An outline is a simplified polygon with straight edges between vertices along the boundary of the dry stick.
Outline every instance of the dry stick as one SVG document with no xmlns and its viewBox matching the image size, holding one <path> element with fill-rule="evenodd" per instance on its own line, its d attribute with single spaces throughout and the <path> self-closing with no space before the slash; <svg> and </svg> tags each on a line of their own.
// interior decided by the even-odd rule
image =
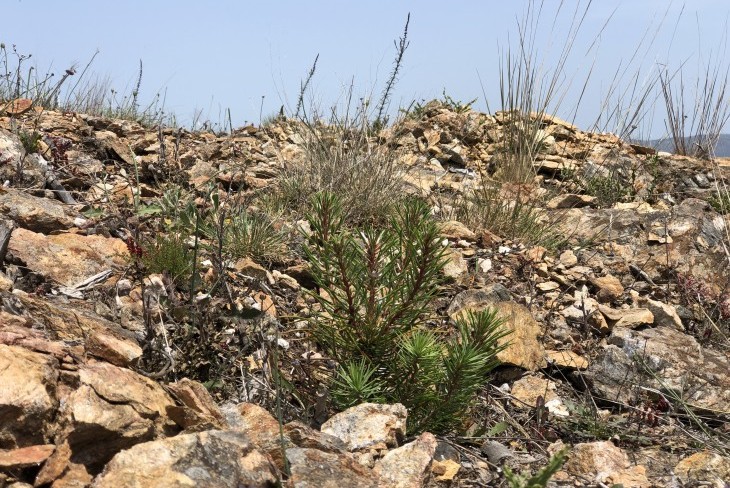
<svg viewBox="0 0 730 488">
<path fill-rule="evenodd" d="M 305 94 L 312 79 L 315 73 L 319 56 L 319 52 L 316 56 L 312 65 L 305 80 L 301 85 L 296 109 L 294 117 L 298 118 L 300 112 L 303 107 L 304 99 Z"/>
<path fill-rule="evenodd" d="M 397 76 L 400 70 L 405 52 L 409 45 L 409 41 L 407 40 L 409 23 L 410 21 L 410 13 L 408 13 L 402 37 L 399 38 L 397 42 L 393 41 L 397 51 L 393 69 L 382 93 L 379 103 L 377 116 L 375 120 L 380 123 L 384 122 L 383 118 L 383 114 L 385 110 L 393 88 L 397 80 Z"/>
</svg>

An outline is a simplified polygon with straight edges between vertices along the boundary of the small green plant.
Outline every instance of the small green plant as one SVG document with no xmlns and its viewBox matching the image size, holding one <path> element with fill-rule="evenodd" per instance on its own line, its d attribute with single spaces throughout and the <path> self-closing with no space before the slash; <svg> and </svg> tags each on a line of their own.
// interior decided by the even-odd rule
<svg viewBox="0 0 730 488">
<path fill-rule="evenodd" d="M 499 236 L 514 240 L 518 239 L 530 244 L 541 245 L 550 248 L 557 248 L 564 242 L 564 238 L 556 229 L 556 225 L 552 218 L 548 218 L 536 201 L 518 191 L 512 198 L 506 198 L 501 189 L 501 185 L 486 181 L 484 174 L 482 178 L 485 183 L 465 196 L 458 204 L 457 211 L 457 219 L 471 228 L 487 230 Z"/>
<path fill-rule="evenodd" d="M 364 401 L 400 402 L 409 409 L 410 430 L 416 432 L 427 429 L 437 432 L 447 431 L 457 426 L 470 405 L 475 393 L 485 380 L 486 374 L 498 364 L 496 355 L 502 348 L 498 341 L 506 335 L 494 310 L 467 315 L 456 322 L 456 331 L 449 334 L 432 331 L 425 327 L 430 302 L 438 290 L 445 261 L 445 250 L 427 206 L 419 200 L 409 200 L 392 215 L 383 229 L 369 227 L 357 234 L 344 228 L 344 214 L 340 200 L 332 194 L 322 193 L 313 200 L 313 213 L 309 217 L 313 233 L 305 250 L 320 293 L 313 294 L 321 309 L 310 318 L 316 339 L 340 365 L 332 388 L 334 400 L 343 408 Z"/>
<path fill-rule="evenodd" d="M 228 219 L 224 245 L 228 253 L 234 258 L 250 257 L 256 260 L 271 260 L 282 254 L 284 239 L 282 235 L 264 215 L 252 214 L 239 207 Z"/>
<path fill-rule="evenodd" d="M 149 273 L 167 273 L 176 284 L 181 285 L 185 283 L 189 279 L 193 269 L 193 252 L 181 236 L 177 234 L 170 234 L 168 235 L 158 235 L 152 242 L 147 245 L 143 246 L 141 257 L 142 262 Z"/>
<path fill-rule="evenodd" d="M 567 459 L 568 449 L 562 449 L 553 455 L 546 466 L 539 470 L 538 473 L 532 476 L 519 474 L 514 473 L 508 466 L 504 468 L 505 477 L 510 488 L 545 488 L 551 477 L 560 469 Z"/>
<path fill-rule="evenodd" d="M 616 203 L 622 201 L 632 193 L 629 186 L 620 179 L 616 174 L 606 176 L 600 175 L 596 175 L 586 181 L 586 193 L 596 197 L 599 205 L 608 207 L 612 206 Z"/>
<path fill-rule="evenodd" d="M 39 152 L 40 148 L 40 143 L 42 136 L 40 133 L 34 130 L 33 131 L 21 130 L 18 134 L 19 139 L 24 150 L 26 154 L 31 154 Z"/>
<path fill-rule="evenodd" d="M 456 100 L 449 96 L 444 88 L 442 95 L 443 95 L 443 104 L 450 110 L 456 113 L 464 113 L 470 111 L 472 106 L 477 100 L 477 98 L 472 99 L 468 102 L 464 103 L 460 100 Z"/>
<path fill-rule="evenodd" d="M 719 191 L 709 199 L 710 205 L 719 213 L 725 215 L 730 213 L 730 193 L 726 193 Z"/>
</svg>

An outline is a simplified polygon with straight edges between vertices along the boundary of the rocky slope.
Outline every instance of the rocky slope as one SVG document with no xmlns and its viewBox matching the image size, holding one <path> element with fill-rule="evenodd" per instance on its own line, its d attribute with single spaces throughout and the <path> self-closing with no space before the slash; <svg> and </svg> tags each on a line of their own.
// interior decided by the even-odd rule
<svg viewBox="0 0 730 488">
<path fill-rule="evenodd" d="M 717 165 L 630 145 L 611 135 L 585 133 L 568 123 L 548 117 L 542 126 L 544 143 L 534 165 L 536 178 L 521 190 L 540 199 L 545 218 L 568 241 L 549 249 L 465 225 L 448 213 L 460 196 L 491 174 L 498 178 L 504 114 L 456 113 L 440 103 L 430 103 L 418 118 L 401 121 L 370 142 L 398 150 L 404 190 L 431 201 L 452 255 L 445 272 L 449 281 L 434 308 L 445 319 L 490 306 L 497 308 L 512 333 L 510 346 L 499 355 L 502 365 L 485 389 L 460 436 L 406 435 L 407 413 L 402 406 L 364 404 L 335 415 L 321 389 L 332 366 L 309 339 L 299 320 L 311 305 L 303 291 L 312 286 L 305 262 L 294 251 L 267 263 L 243 259 L 229 265 L 228 292 L 239 313 L 233 314 L 227 302 L 202 294 L 192 297 L 166 276 L 147 272 L 140 259 L 143 236 L 153 233 L 159 200 L 172 182 L 201 197 L 211 182 L 228 192 L 255 197 L 273 189 L 286 166 L 301 157 L 303 142 L 296 122 L 280 120 L 265 128 L 245 127 L 229 135 L 146 128 L 132 122 L 13 106 L 0 119 L 0 275 L 0 486 L 276 486 L 281 479 L 289 486 L 499 486 L 505 483 L 502 468 L 533 472 L 564 446 L 570 447 L 568 460 L 551 482 L 567 486 L 724 486 L 730 479 L 730 376 L 729 219 L 712 206 L 716 178 L 730 179 L 730 163 L 720 160 Z M 183 335 L 192 320 L 184 307 L 189 300 L 204 310 L 211 328 L 207 337 Z M 206 284 L 216 279 L 214 265 L 203 261 L 201 275 Z M 282 372 L 285 390 L 273 384 L 272 364 Z M 280 423 L 275 417 L 277 392 L 284 397 Z M 277 224 L 285 231 L 304 224 L 284 219 Z M 151 338 L 165 346 L 152 352 Z"/>
</svg>

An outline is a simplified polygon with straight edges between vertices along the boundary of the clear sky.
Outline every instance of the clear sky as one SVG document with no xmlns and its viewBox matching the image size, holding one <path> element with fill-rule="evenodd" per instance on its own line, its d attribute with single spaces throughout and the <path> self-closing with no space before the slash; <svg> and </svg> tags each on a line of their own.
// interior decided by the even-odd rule
<svg viewBox="0 0 730 488">
<path fill-rule="evenodd" d="M 189 122 L 196 109 L 202 109 L 204 117 L 214 122 L 222 120 L 222 110 L 230 108 L 235 126 L 247 121 L 258 123 L 262 95 L 264 115 L 295 104 L 299 86 L 317 53 L 319 61 L 313 84 L 313 97 L 325 105 L 334 103 L 353 79 L 358 96 L 373 91 L 376 98 L 391 68 L 394 51 L 393 41 L 401 34 L 407 12 L 411 12 L 410 43 L 390 111 L 415 99 L 440 97 L 444 88 L 451 98 L 467 101 L 478 97 L 477 108 L 486 109 L 482 88 L 493 111 L 499 108 L 499 51 L 518 39 L 517 23 L 524 15 L 528 0 L 436 1 L 347 1 L 343 0 L 255 1 L 212 0 L 208 1 L 2 0 L 0 41 L 31 54 L 40 71 L 51 65 L 58 73 L 74 62 L 82 67 L 98 48 L 93 71 L 111 77 L 116 88 L 128 90 L 134 82 L 140 58 L 144 66 L 141 95 L 144 100 L 165 88 L 166 110 L 176 112 L 180 121 Z M 640 83 L 650 78 L 652 72 L 667 63 L 672 71 L 684 62 L 687 75 L 696 76 L 698 67 L 715 55 L 726 68 L 726 36 L 730 0 L 595 0 L 589 9 L 566 65 L 565 76 L 560 85 L 567 94 L 556 115 L 572 120 L 577 96 L 581 93 L 586 72 L 593 69 L 575 120 L 580 127 L 589 129 L 600 112 L 601 102 L 618 68 L 630 67 L 622 80 L 627 87 L 633 74 L 639 72 Z M 559 0 L 545 0 L 536 36 L 546 73 L 553 66 L 565 41 L 576 5 L 586 5 L 586 1 L 565 0 L 561 14 L 554 16 Z M 652 136 L 663 132 L 662 114 L 651 127 Z"/>
</svg>

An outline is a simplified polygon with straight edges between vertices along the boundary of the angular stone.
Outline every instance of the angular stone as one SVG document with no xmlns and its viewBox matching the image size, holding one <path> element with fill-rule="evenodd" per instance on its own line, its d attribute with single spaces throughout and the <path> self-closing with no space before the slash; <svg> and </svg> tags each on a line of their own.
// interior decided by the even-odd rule
<svg viewBox="0 0 730 488">
<path fill-rule="evenodd" d="M 128 253 L 126 244 L 121 239 L 107 238 L 96 235 L 84 236 L 72 234 L 44 235 L 20 228 L 13 231 L 8 248 L 9 258 L 22 262 L 31 270 L 65 286 L 73 286 L 109 268 L 125 266 Z"/>
<path fill-rule="evenodd" d="M 647 298 L 643 304 L 653 315 L 655 325 L 660 326 L 673 328 L 682 331 L 686 330 L 674 306 L 669 304 Z"/>
<path fill-rule="evenodd" d="M 26 98 L 17 98 L 3 105 L 2 110 L 8 115 L 13 116 L 17 116 L 22 114 L 30 110 L 33 104 L 33 100 Z"/>
<path fill-rule="evenodd" d="M 241 403 L 237 405 L 226 405 L 223 409 L 223 413 L 231 429 L 244 433 L 257 445 L 265 445 L 270 443 L 271 439 L 278 439 L 280 432 L 280 426 L 277 420 L 265 409 L 256 404 L 248 403 Z"/>
<path fill-rule="evenodd" d="M 584 369 L 588 368 L 589 363 L 587 359 L 580 355 L 568 350 L 564 350 L 560 351 L 546 351 L 546 357 L 549 363 L 551 363 L 558 367 L 572 369 L 584 370 Z"/>
<path fill-rule="evenodd" d="M 544 404 L 560 398 L 556 393 L 557 386 L 554 382 L 539 376 L 531 375 L 527 375 L 514 382 L 510 392 L 516 401 L 512 401 L 516 407 L 523 410 L 531 410 L 536 407 L 538 397 L 542 397 Z"/>
<path fill-rule="evenodd" d="M 451 250 L 447 251 L 447 260 L 442 272 L 445 277 L 451 280 L 457 280 L 468 272 L 468 266 L 466 261 L 459 250 Z"/>
<path fill-rule="evenodd" d="M 597 300 L 604 303 L 614 301 L 621 297 L 624 291 L 624 289 L 620 281 L 615 277 L 611 275 L 605 275 L 607 276 L 593 278 L 590 283 L 598 289 L 596 296 Z"/>
<path fill-rule="evenodd" d="M 35 197 L 25 192 L 10 188 L 0 188 L 0 214 L 12 220 L 20 227 L 35 232 L 45 233 L 72 228 L 74 224 L 73 217 L 64 205 L 57 201 L 46 198 Z"/>
<path fill-rule="evenodd" d="M 643 325 L 650 325 L 654 323 L 654 315 L 647 309 L 640 308 L 628 309 L 616 309 L 603 305 L 599 305 L 599 310 L 605 317 L 611 327 L 637 327 Z"/>
<path fill-rule="evenodd" d="M 0 344 L 0 448 L 13 448 L 45 443 L 50 424 L 53 419 L 58 402 L 56 396 L 58 376 L 58 361 L 51 356 L 32 352 L 20 347 Z"/>
<path fill-rule="evenodd" d="M 364 403 L 348 409 L 333 416 L 321 426 L 321 431 L 325 433 L 336 437 L 342 440 L 350 451 L 354 451 L 366 448 L 382 449 L 388 446 L 396 446 L 405 435 L 407 414 L 406 408 L 400 404 L 388 405 L 369 403 Z"/>
<path fill-rule="evenodd" d="M 139 444 L 117 454 L 106 466 L 103 472 L 91 483 L 93 488 L 147 487 L 152 488 L 181 488 L 185 487 L 218 488 L 236 488 L 244 486 L 259 487 L 275 486 L 278 478 L 270 459 L 264 454 L 257 450 L 243 433 L 211 430 L 199 433 L 180 435 L 170 438 Z"/>
<path fill-rule="evenodd" d="M 688 486 L 699 482 L 711 484 L 713 486 L 724 487 L 730 478 L 730 458 L 708 451 L 701 451 L 681 460 L 673 469 L 675 476 L 684 484 Z"/>
<path fill-rule="evenodd" d="M 317 449 L 326 452 L 345 452 L 347 447 L 342 440 L 334 436 L 315 430 L 300 422 L 294 421 L 284 425 L 284 433 L 291 441 L 297 447 Z"/>
<path fill-rule="evenodd" d="M 499 339 L 500 344 L 508 343 L 507 348 L 498 353 L 498 358 L 502 363 L 520 367 L 532 371 L 537 370 L 545 365 L 545 351 L 538 338 L 542 335 L 542 329 L 532 316 L 528 309 L 522 305 L 515 302 L 498 302 L 494 306 L 499 317 L 504 320 L 503 327 L 511 332 L 508 336 Z"/>
<path fill-rule="evenodd" d="M 439 231 L 441 235 L 447 238 L 455 240 L 465 240 L 473 243 L 477 238 L 476 234 L 465 225 L 459 221 L 452 220 L 439 223 Z"/>
<path fill-rule="evenodd" d="M 673 394 L 682 394 L 684 400 L 690 407 L 725 417 L 730 417 L 730 377 L 726 374 L 730 367 L 730 361 L 726 355 L 711 349 L 702 348 L 694 338 L 672 328 L 658 327 L 639 330 L 616 328 L 608 339 L 608 343 L 593 361 L 584 375 L 589 379 L 592 390 L 601 398 L 622 403 L 632 402 L 630 385 L 640 384 L 646 387 Z M 643 371 L 641 367 L 649 368 L 650 372 Z"/>
<path fill-rule="evenodd" d="M 628 455 L 609 441 L 600 441 L 602 442 L 583 443 L 575 445 L 571 451 L 563 469 L 570 474 L 593 483 L 605 483 L 610 481 L 615 484 L 617 479 L 625 477 L 638 478 L 639 483 L 630 485 L 639 488 L 649 488 L 650 484 L 644 475 L 642 480 L 640 474 L 631 469 Z"/>
<path fill-rule="evenodd" d="M 198 430 L 223 429 L 228 426 L 223 415 L 207 389 L 199 382 L 185 378 L 167 385 L 167 389 L 182 405 L 181 407 L 175 406 L 167 408 L 167 414 L 180 426 L 188 430 Z"/>
<path fill-rule="evenodd" d="M 5 470 L 20 469 L 33 466 L 38 466 L 47 460 L 56 447 L 52 444 L 36 445 L 10 450 L 0 450 L 0 470 Z"/>
<path fill-rule="evenodd" d="M 419 488 L 423 486 L 437 447 L 437 441 L 433 434 L 427 432 L 420 435 L 416 440 L 390 451 L 381 459 L 377 461 L 373 470 L 375 474 L 379 476 L 393 488 Z"/>
<path fill-rule="evenodd" d="M 101 467 L 118 452 L 140 442 L 151 440 L 164 433 L 173 431 L 171 422 L 166 415 L 166 410 L 175 404 L 167 393 L 155 382 L 132 371 L 101 362 L 90 362 L 79 369 L 79 387 L 66 397 L 59 411 L 59 422 L 64 428 L 59 438 L 67 441 L 73 454 L 74 461 L 95 469 Z"/>
<path fill-rule="evenodd" d="M 87 353 L 99 358 L 103 359 L 117 366 L 127 366 L 136 362 L 141 357 L 143 352 L 141 347 L 133 340 L 115 333 L 111 330 L 96 330 L 89 335 L 85 345 Z"/>
<path fill-rule="evenodd" d="M 342 487 L 361 488 L 377 488 L 386 486 L 383 481 L 369 469 L 357 463 L 350 454 L 327 453 L 315 449 L 299 448 L 291 448 L 286 450 L 286 456 L 290 466 L 291 474 L 289 481 L 292 486 L 299 488 L 338 488 Z"/>
<path fill-rule="evenodd" d="M 569 249 L 564 251 L 560 254 L 559 259 L 560 264 L 561 264 L 567 268 L 574 266 L 579 262 L 572 250 Z"/>
</svg>

